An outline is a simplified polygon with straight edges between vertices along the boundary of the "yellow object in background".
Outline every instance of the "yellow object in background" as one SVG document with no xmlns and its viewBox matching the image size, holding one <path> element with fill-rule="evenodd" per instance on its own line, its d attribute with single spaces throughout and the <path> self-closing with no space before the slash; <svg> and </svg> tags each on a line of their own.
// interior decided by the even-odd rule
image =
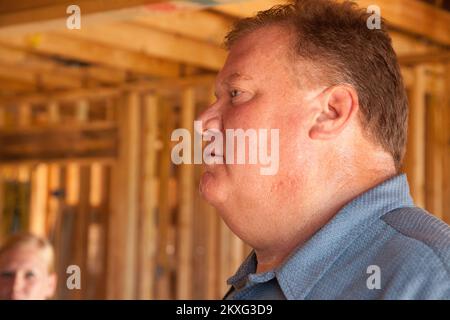
<svg viewBox="0 0 450 320">
<path fill-rule="evenodd" d="M 31 47 L 36 48 L 42 43 L 42 34 L 40 33 L 36 33 L 27 37 L 27 42 Z"/>
</svg>

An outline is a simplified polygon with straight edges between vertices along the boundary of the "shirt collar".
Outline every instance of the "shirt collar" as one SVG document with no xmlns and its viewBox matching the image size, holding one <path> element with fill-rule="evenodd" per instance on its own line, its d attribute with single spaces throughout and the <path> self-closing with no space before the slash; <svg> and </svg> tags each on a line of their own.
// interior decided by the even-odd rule
<svg viewBox="0 0 450 320">
<path fill-rule="evenodd" d="M 256 271 L 257 262 L 255 253 L 252 249 L 252 251 L 249 255 L 244 261 L 234 275 L 227 280 L 227 284 L 232 285 L 237 289 L 238 289 L 244 286 L 248 276 L 251 274 L 255 273 Z"/>
<path fill-rule="evenodd" d="M 365 229 L 385 214 L 400 207 L 410 207 L 414 206 L 409 190 L 406 174 L 401 174 L 387 180 L 362 194 L 347 204 L 323 227 L 311 238 L 295 250 L 281 267 L 275 270 L 260 276 L 259 278 L 269 280 L 276 276 L 282 291 L 288 299 L 304 299 L 330 266 L 334 263 L 350 244 L 363 233 Z M 253 251 L 243 263 L 234 276 L 228 280 L 228 284 L 238 287 L 245 282 L 248 276 L 256 271 L 256 256 Z"/>
</svg>

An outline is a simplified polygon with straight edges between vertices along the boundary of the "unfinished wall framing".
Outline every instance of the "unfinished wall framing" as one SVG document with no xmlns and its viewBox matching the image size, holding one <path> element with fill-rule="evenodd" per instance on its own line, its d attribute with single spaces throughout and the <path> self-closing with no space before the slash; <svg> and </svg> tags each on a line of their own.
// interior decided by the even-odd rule
<svg viewBox="0 0 450 320">
<path fill-rule="evenodd" d="M 220 299 L 227 290 L 226 279 L 234 273 L 251 249 L 230 232 L 213 208 L 200 198 L 197 191 L 201 167 L 185 165 L 175 166 L 169 158 L 173 144 L 169 137 L 175 128 L 187 128 L 192 132 L 193 119 L 213 101 L 214 78 L 225 60 L 226 52 L 221 46 L 222 38 L 236 19 L 286 1 L 270 0 L 254 0 L 228 4 L 203 7 L 197 3 L 172 3 L 161 5 L 160 1 L 80 1 L 85 6 L 86 19 L 81 30 L 66 30 L 65 24 L 66 13 L 61 2 L 35 0 L 30 8 L 17 2 L 0 5 L 0 242 L 13 232 L 23 230 L 46 236 L 54 243 L 57 254 L 57 270 L 60 277 L 58 299 Z M 450 33 L 450 13 L 442 8 L 448 3 L 440 0 L 441 7 L 416 0 L 378 0 L 383 15 L 390 23 L 393 45 L 399 57 L 410 103 L 408 147 L 404 165 L 415 202 L 450 224 Z M 72 264 L 80 265 L 82 272 L 82 290 L 69 291 L 65 286 L 66 267 Z M 361 6 L 371 5 L 371 1 L 359 0 Z"/>
</svg>

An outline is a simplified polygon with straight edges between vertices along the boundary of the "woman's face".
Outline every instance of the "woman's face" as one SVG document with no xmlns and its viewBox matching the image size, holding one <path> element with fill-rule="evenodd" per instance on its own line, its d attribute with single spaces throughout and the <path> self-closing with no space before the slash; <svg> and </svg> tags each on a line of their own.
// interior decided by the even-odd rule
<svg viewBox="0 0 450 320">
<path fill-rule="evenodd" d="M 56 275 L 49 272 L 49 263 L 41 249 L 29 246 L 10 249 L 0 256 L 0 299 L 17 300 L 44 300 L 52 297 L 56 288 Z"/>
</svg>

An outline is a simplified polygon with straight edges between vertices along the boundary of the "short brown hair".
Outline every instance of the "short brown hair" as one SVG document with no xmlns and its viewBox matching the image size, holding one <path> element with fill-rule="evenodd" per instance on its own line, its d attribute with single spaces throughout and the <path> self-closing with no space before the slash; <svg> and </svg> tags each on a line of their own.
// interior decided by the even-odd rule
<svg viewBox="0 0 450 320">
<path fill-rule="evenodd" d="M 293 44 L 295 56 L 312 64 L 315 69 L 322 71 L 322 75 L 313 75 L 329 85 L 344 83 L 352 85 L 357 90 L 360 106 L 360 120 L 372 141 L 379 144 L 392 155 L 397 170 L 399 170 L 404 156 L 407 134 L 408 101 L 399 66 L 385 22 L 381 17 L 381 29 L 369 29 L 366 24 L 371 14 L 360 8 L 353 2 L 347 1 L 339 2 L 331 0 L 299 0 L 294 3 L 275 6 L 268 10 L 258 12 L 256 16 L 239 20 L 225 39 L 225 44 L 228 49 L 242 36 L 262 27 L 274 24 L 285 26 L 293 29 L 296 39 Z"/>
</svg>

